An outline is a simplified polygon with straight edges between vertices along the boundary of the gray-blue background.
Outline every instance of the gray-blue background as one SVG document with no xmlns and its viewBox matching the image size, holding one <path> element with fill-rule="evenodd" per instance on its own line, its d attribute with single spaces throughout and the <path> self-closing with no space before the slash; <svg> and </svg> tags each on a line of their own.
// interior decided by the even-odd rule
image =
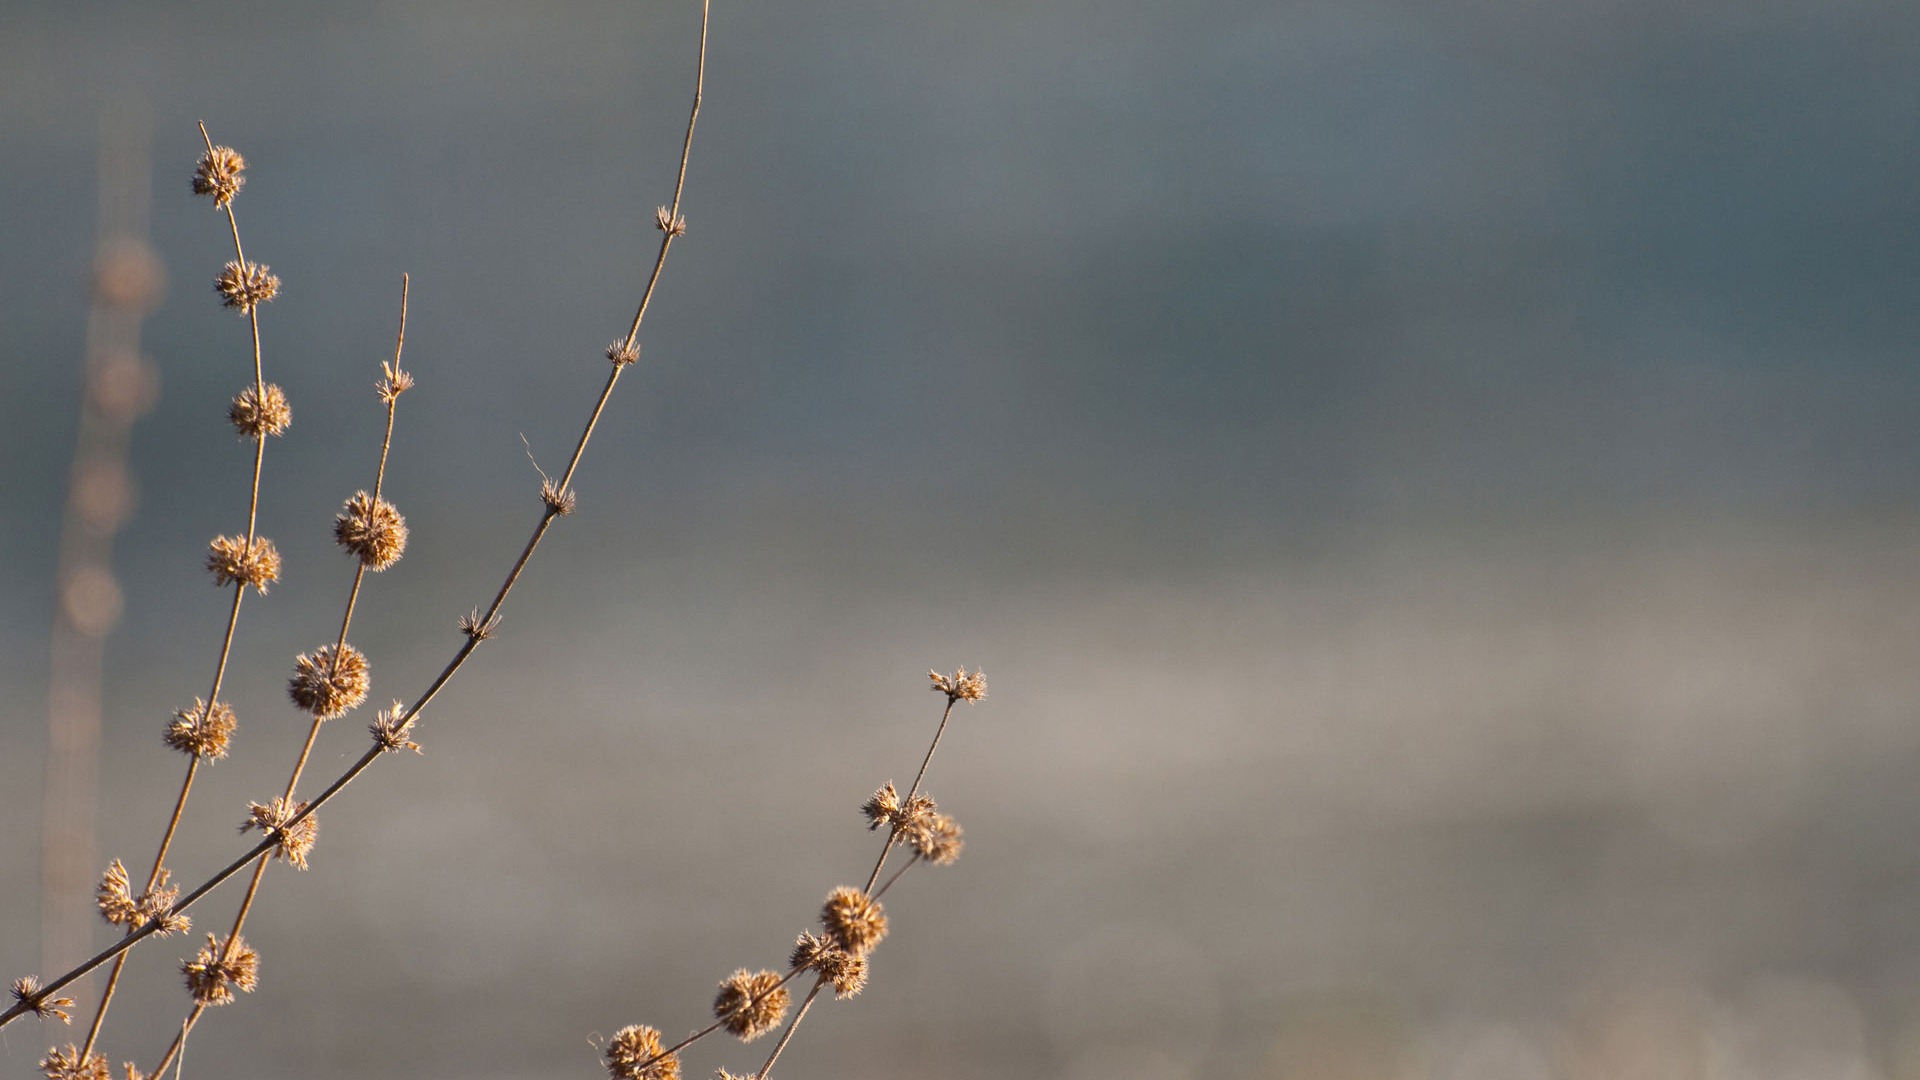
<svg viewBox="0 0 1920 1080">
<path fill-rule="evenodd" d="M 310 874 L 274 869 L 249 934 L 266 956 L 261 991 L 206 1020 L 188 1047 L 187 1076 L 595 1076 L 592 1035 L 635 1021 L 688 1030 L 727 971 L 776 962 L 828 887 L 861 874 L 874 848 L 853 810 L 881 779 L 909 779 L 938 711 L 924 669 L 984 665 L 994 694 L 961 714 L 929 785 L 969 829 L 959 865 L 905 880 L 869 994 L 811 1016 L 779 1071 L 801 1076 L 1361 1079 L 1920 1077 L 1920 552 L 1920 63 L 1920 8 L 1893 0 L 1580 3 L 721 3 L 678 246 L 622 388 L 576 482 L 581 498 L 509 604 L 506 626 L 424 720 L 425 757 L 384 763 L 329 810 Z M 145 333 L 164 391 L 134 437 L 141 505 L 118 554 L 127 612 L 110 644 L 99 857 L 147 861 L 180 768 L 157 732 L 205 684 L 226 604 L 198 568 L 208 536 L 241 527 L 247 454 L 221 416 L 247 375 L 244 328 L 208 288 L 227 252 L 222 219 L 186 191 L 201 120 L 253 163 L 238 210 L 248 249 L 286 282 L 262 318 L 268 374 L 293 396 L 295 427 L 269 450 L 261 525 L 288 557 L 287 581 L 244 612 L 230 695 L 243 723 L 234 755 L 203 778 L 172 864 L 189 878 L 230 857 L 242 804 L 278 787 L 303 725 L 280 694 L 292 654 L 331 639 L 350 573 L 326 535 L 337 502 L 370 480 L 399 273 L 414 274 L 408 368 L 389 489 L 415 530 L 408 559 L 371 582 L 353 638 L 374 657 L 376 702 L 415 695 L 457 644 L 452 618 L 489 596 L 537 513 L 535 468 L 562 464 L 648 265 L 684 122 L 697 11 L 648 3 L 13 4 L 0 11 L 0 442 L 8 509 L 0 518 L 0 791 L 0 972 L 38 965 L 37 822 L 56 535 L 76 414 L 101 112 L 146 117 L 155 149 L 152 237 L 172 283 Z M 111 1060 L 154 1058 L 183 1005 L 176 941 L 140 949 L 105 1038 Z M 0 1074 L 25 1077 L 56 1032 L 16 1023 L 0 1039 Z M 360 750 L 359 716 L 323 732 L 316 780 Z M 689 1073 L 755 1068 L 765 1043 L 695 1055 Z"/>
</svg>

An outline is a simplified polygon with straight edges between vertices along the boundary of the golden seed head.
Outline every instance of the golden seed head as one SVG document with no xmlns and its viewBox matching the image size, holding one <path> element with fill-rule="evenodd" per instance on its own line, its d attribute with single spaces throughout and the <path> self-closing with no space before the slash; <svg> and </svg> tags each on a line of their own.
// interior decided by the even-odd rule
<svg viewBox="0 0 1920 1080">
<path fill-rule="evenodd" d="M 577 500 L 575 494 L 570 490 L 561 490 L 556 481 L 546 477 L 543 481 L 540 492 L 541 499 L 551 512 L 560 516 L 571 514 L 575 508 Z"/>
<path fill-rule="evenodd" d="M 637 362 L 639 355 L 639 348 L 637 344 L 630 346 L 623 341 L 614 341 L 606 347 L 605 354 L 608 360 L 616 367 L 623 367 Z"/>
<path fill-rule="evenodd" d="M 947 814 L 931 814 L 924 826 L 916 828 L 908 833 L 908 840 L 918 856 L 936 865 L 950 865 L 957 860 L 964 846 L 963 830 L 957 821 Z"/>
<path fill-rule="evenodd" d="M 483 620 L 479 610 L 475 608 L 458 619 L 457 626 L 460 632 L 477 642 L 486 640 L 494 636 L 502 617 L 497 614 Z"/>
<path fill-rule="evenodd" d="M 384 404 L 391 405 L 400 395 L 415 385 L 413 376 L 394 364 L 383 362 L 382 367 L 384 378 L 375 385 L 379 400 Z"/>
<path fill-rule="evenodd" d="M 225 208 L 244 185 L 245 158 L 230 147 L 216 146 L 200 157 L 193 175 L 192 188 L 194 194 L 213 197 L 216 208 Z"/>
<path fill-rule="evenodd" d="M 266 265 L 250 262 L 242 263 L 229 261 L 216 279 L 215 288 L 221 294 L 223 306 L 237 309 L 242 314 L 249 313 L 259 306 L 274 299 L 279 291 L 280 281 Z"/>
<path fill-rule="evenodd" d="M 969 673 L 965 667 L 960 667 L 954 675 L 944 675 L 936 671 L 930 671 L 931 689 L 948 695 L 950 702 L 961 701 L 977 702 L 987 695 L 987 686 L 983 671 Z"/>
<path fill-rule="evenodd" d="M 834 986 L 837 998 L 844 999 L 858 994 L 867 981 L 867 960 L 865 956 L 850 953 L 826 937 L 818 937 L 809 932 L 802 932 L 789 959 L 792 967 L 814 971 Z"/>
<path fill-rule="evenodd" d="M 237 723 L 233 710 L 225 702 L 216 702 L 210 708 L 197 696 L 192 707 L 176 710 L 163 738 L 169 747 L 207 761 L 214 761 L 224 758 Z"/>
<path fill-rule="evenodd" d="M 256 439 L 266 435 L 278 437 L 290 426 L 291 412 L 287 396 L 282 388 L 275 384 L 264 384 L 264 408 L 261 404 L 261 384 L 248 384 L 231 400 L 228 416 L 230 421 L 240 435 Z"/>
<path fill-rule="evenodd" d="M 403 721 L 406 711 L 404 704 L 395 700 L 390 709 L 377 712 L 375 720 L 368 726 L 377 746 L 384 752 L 396 753 L 404 749 L 419 753 L 420 745 L 409 738 L 415 717 L 408 717 Z"/>
<path fill-rule="evenodd" d="M 316 649 L 312 656 L 302 654 L 296 657 L 296 672 L 288 685 L 289 695 L 296 705 L 317 719 L 325 720 L 339 716 L 364 702 L 370 686 L 369 664 L 363 653 L 349 643 L 337 649 L 330 644 Z"/>
<path fill-rule="evenodd" d="M 669 207 L 659 206 L 656 212 L 656 227 L 661 231 L 673 237 L 684 235 L 687 227 L 685 217 L 675 214 Z"/>
<path fill-rule="evenodd" d="M 170 871 L 163 869 L 157 874 L 153 886 L 137 897 L 131 895 L 128 874 L 122 862 L 116 859 L 106 870 L 96 892 L 96 904 L 103 918 L 110 924 L 136 930 L 153 921 L 159 921 L 157 933 L 165 936 L 188 929 L 191 924 L 187 915 L 171 913 L 171 908 L 179 893 L 178 886 L 169 885 Z"/>
<path fill-rule="evenodd" d="M 404 553 L 408 537 L 408 530 L 404 519 L 393 505 L 385 499 L 377 499 L 365 491 L 359 491 L 347 501 L 335 520 L 334 531 L 336 542 L 359 560 L 363 566 L 376 572 L 392 566 Z"/>
<path fill-rule="evenodd" d="M 745 1041 L 751 1041 L 780 1024 L 790 1004 L 791 997 L 779 973 L 768 970 L 752 973 L 741 968 L 721 983 L 713 1003 L 714 1014 L 728 1031 Z"/>
<path fill-rule="evenodd" d="M 862 890 L 842 885 L 831 892 L 823 906 L 821 918 L 830 940 L 844 950 L 857 955 L 865 954 L 884 937 L 887 931 L 887 921 L 881 904 L 871 898 Z"/>
<path fill-rule="evenodd" d="M 64 1023 L 70 1023 L 70 1015 L 66 1010 L 75 1004 L 72 998 L 50 996 L 40 989 L 40 982 L 36 976 L 28 975 L 13 980 L 10 993 L 18 1002 L 39 1019 L 56 1019 Z"/>
<path fill-rule="evenodd" d="M 133 924 L 138 917 L 138 906 L 130 893 L 130 883 L 124 864 L 116 858 L 106 870 L 96 892 L 96 904 L 103 917 L 109 924 L 124 926 Z"/>
<path fill-rule="evenodd" d="M 241 582 L 263 594 L 267 591 L 267 586 L 279 580 L 281 572 L 281 559 L 276 547 L 270 539 L 257 535 L 250 544 L 244 536 L 216 536 L 211 542 L 206 567 L 214 574 L 216 587 Z"/>
<path fill-rule="evenodd" d="M 236 936 L 232 939 L 232 949 L 223 950 L 220 939 L 209 933 L 207 944 L 200 949 L 194 959 L 182 963 L 182 971 L 186 978 L 186 983 L 196 1003 L 210 1006 L 227 1004 L 234 1001 L 234 989 L 250 993 L 256 988 L 258 981 L 259 956 L 242 937 Z"/>
<path fill-rule="evenodd" d="M 868 819 L 870 831 L 889 823 L 900 808 L 899 795 L 890 779 L 870 797 L 861 807 L 862 814 Z"/>
<path fill-rule="evenodd" d="M 96 1052 L 83 1056 L 77 1046 L 70 1044 L 64 1049 L 50 1048 L 49 1055 L 40 1061 L 39 1066 L 47 1080 L 112 1080 L 110 1067 L 104 1055 Z"/>
<path fill-rule="evenodd" d="M 680 1063 L 677 1054 L 662 1054 L 664 1046 L 659 1031 L 647 1025 L 629 1025 L 616 1032 L 606 1049 L 603 1060 L 613 1080 L 680 1080 Z"/>
<path fill-rule="evenodd" d="M 258 830 L 263 834 L 274 835 L 277 840 L 273 853 L 303 872 L 308 868 L 308 855 L 317 839 L 317 817 L 312 814 L 289 826 L 287 822 L 306 808 L 306 801 L 290 806 L 283 797 L 275 797 L 270 804 L 249 803 L 249 817 L 240 826 L 240 831 Z"/>
</svg>

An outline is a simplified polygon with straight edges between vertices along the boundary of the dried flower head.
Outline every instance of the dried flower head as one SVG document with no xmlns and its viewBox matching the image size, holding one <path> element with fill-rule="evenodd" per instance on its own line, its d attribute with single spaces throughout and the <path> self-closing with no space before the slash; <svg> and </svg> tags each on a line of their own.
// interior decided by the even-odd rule
<svg viewBox="0 0 1920 1080">
<path fill-rule="evenodd" d="M 936 865 L 950 865 L 957 860 L 964 846 L 963 831 L 957 820 L 947 814 L 931 814 L 924 826 L 913 829 L 908 834 L 908 841 L 918 856 Z"/>
<path fill-rule="evenodd" d="M 39 1066 L 47 1080 L 111 1080 L 111 1069 L 104 1055 L 96 1052 L 83 1055 L 77 1046 L 70 1044 L 64 1049 L 51 1048 L 48 1056 L 40 1061 Z"/>
<path fill-rule="evenodd" d="M 296 705 L 317 719 L 332 719 L 359 705 L 366 699 L 370 684 L 369 664 L 363 653 L 350 644 L 339 647 L 329 644 L 316 649 L 312 656 L 302 654 L 296 657 L 296 672 L 288 685 L 289 695 Z"/>
<path fill-rule="evenodd" d="M 317 817 L 310 814 L 290 826 L 288 822 L 307 807 L 306 801 L 291 805 L 282 797 L 275 797 L 270 804 L 249 803 L 249 817 L 239 826 L 242 833 L 256 829 L 266 835 L 272 835 L 278 840 L 272 852 L 303 872 L 308 868 L 308 855 L 317 839 Z"/>
<path fill-rule="evenodd" d="M 656 212 L 656 227 L 661 231 L 672 237 L 684 235 L 687 227 L 685 217 L 674 213 L 668 206 L 659 206 Z"/>
<path fill-rule="evenodd" d="M 571 514 L 576 507 L 577 501 L 574 491 L 561 489 L 556 481 L 544 477 L 539 496 L 552 513 L 561 516 Z"/>
<path fill-rule="evenodd" d="M 714 1014 L 728 1031 L 745 1041 L 751 1041 L 780 1024 L 790 1004 L 791 997 L 779 973 L 768 970 L 752 973 L 741 968 L 721 983 L 713 1003 Z"/>
<path fill-rule="evenodd" d="M 221 294 L 223 306 L 234 308 L 244 314 L 274 299 L 279 291 L 280 281 L 266 265 L 250 262 L 242 263 L 229 261 L 216 279 L 215 288 Z"/>
<path fill-rule="evenodd" d="M 238 433 L 243 436 L 256 439 L 265 436 L 281 436 L 291 423 L 291 412 L 288 399 L 283 389 L 276 384 L 264 383 L 264 399 L 261 384 L 253 383 L 243 388 L 230 402 L 228 418 Z"/>
<path fill-rule="evenodd" d="M 192 190 L 194 194 L 213 197 L 216 208 L 226 208 L 244 185 L 246 162 L 242 155 L 227 146 L 215 146 L 200 157 L 193 175 Z"/>
<path fill-rule="evenodd" d="M 392 566 L 403 555 L 408 538 L 408 530 L 404 519 L 393 505 L 385 499 L 378 499 L 363 490 L 347 500 L 334 522 L 334 535 L 337 543 L 358 559 L 363 566 L 376 572 Z"/>
<path fill-rule="evenodd" d="M 840 886 L 832 891 L 823 905 L 821 917 L 828 936 L 836 945 L 853 954 L 864 954 L 885 937 L 887 930 L 887 921 L 881 904 L 856 887 Z"/>
<path fill-rule="evenodd" d="M 476 642 L 487 640 L 494 635 L 501 621 L 501 616 L 496 613 L 490 617 L 483 619 L 477 607 L 458 619 L 457 626 L 460 632 Z"/>
<path fill-rule="evenodd" d="M 244 536 L 216 536 L 210 543 L 206 567 L 214 574 L 217 587 L 240 581 L 264 595 L 268 585 L 279 580 L 281 571 L 281 560 L 276 547 L 270 539 L 256 535 L 250 544 Z"/>
<path fill-rule="evenodd" d="M 369 730 L 380 749 L 385 752 L 396 753 L 402 750 L 409 750 L 420 753 L 420 745 L 409 738 L 415 717 L 407 717 L 404 704 L 395 700 L 390 709 L 378 712 L 375 719 L 369 726 Z"/>
<path fill-rule="evenodd" d="M 969 673 L 965 667 L 960 667 L 954 675 L 944 675 L 936 671 L 929 671 L 932 691 L 948 694 L 949 702 L 962 701 L 976 702 L 986 696 L 987 686 L 983 671 Z"/>
<path fill-rule="evenodd" d="M 715 1069 L 715 1080 L 758 1080 L 759 1073 L 752 1073 L 741 1075 L 732 1074 L 722 1066 Z"/>
<path fill-rule="evenodd" d="M 639 345 L 629 345 L 624 341 L 614 341 L 606 347 L 605 354 L 608 360 L 617 367 L 623 367 L 637 362 L 639 355 Z"/>
<path fill-rule="evenodd" d="M 193 960 L 183 962 L 182 969 L 188 987 L 196 1003 L 203 1005 L 224 1005 L 234 1001 L 234 989 L 250 993 L 256 988 L 258 981 L 259 956 L 242 937 L 234 936 L 231 949 L 223 950 L 220 939 L 209 933 L 207 944 L 200 949 Z"/>
<path fill-rule="evenodd" d="M 680 1064 L 677 1054 L 664 1054 L 660 1031 L 645 1025 L 629 1025 L 616 1032 L 606 1049 L 603 1059 L 613 1080 L 680 1080 Z"/>
<path fill-rule="evenodd" d="M 383 404 L 390 405 L 403 393 L 415 385 L 413 376 L 392 363 L 383 362 L 382 367 L 384 378 L 375 385 L 378 397 Z"/>
<path fill-rule="evenodd" d="M 870 797 L 861 807 L 862 814 L 868 819 L 870 831 L 892 822 L 896 813 L 901 809 L 899 795 L 890 779 Z"/>
<path fill-rule="evenodd" d="M 96 891 L 96 904 L 103 918 L 110 924 L 136 930 L 153 921 L 159 921 L 157 933 L 164 936 L 190 929 L 191 921 L 187 915 L 173 913 L 171 909 L 180 889 L 169 884 L 170 871 L 161 869 L 155 877 L 153 885 L 137 897 L 131 895 L 128 874 L 122 862 L 116 859 L 107 868 Z"/>
<path fill-rule="evenodd" d="M 227 755 L 229 743 L 237 725 L 234 712 L 226 702 L 216 702 L 210 707 L 197 696 L 192 706 L 175 711 L 164 735 L 165 742 L 169 747 L 207 761 L 219 760 Z"/>
<path fill-rule="evenodd" d="M 865 956 L 850 953 L 828 938 L 816 936 L 809 932 L 802 932 L 790 956 L 790 966 L 814 971 L 834 986 L 837 998 L 844 999 L 858 994 L 867 981 L 867 961 Z"/>
<path fill-rule="evenodd" d="M 39 980 L 36 976 L 29 975 L 12 980 L 11 994 L 20 1005 L 40 1019 L 56 1019 L 64 1023 L 70 1023 L 70 1015 L 66 1010 L 75 1004 L 71 998 L 53 996 L 41 990 Z"/>
</svg>

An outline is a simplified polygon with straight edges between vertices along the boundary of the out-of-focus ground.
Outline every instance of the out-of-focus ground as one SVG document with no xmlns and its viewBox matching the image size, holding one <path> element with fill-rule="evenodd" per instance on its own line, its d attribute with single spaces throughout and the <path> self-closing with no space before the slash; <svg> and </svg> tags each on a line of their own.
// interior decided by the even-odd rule
<svg viewBox="0 0 1920 1080">
<path fill-rule="evenodd" d="M 684 207 L 690 226 L 577 486 L 581 498 L 510 601 L 505 627 L 422 721 L 423 756 L 383 762 L 328 809 L 310 873 L 275 867 L 247 933 L 265 955 L 260 991 L 209 1017 L 187 1046 L 187 1077 L 597 1076 L 594 1036 L 642 1020 L 674 1033 L 701 1025 L 714 983 L 736 967 L 777 964 L 828 888 L 863 874 L 876 848 L 855 808 L 881 780 L 909 780 L 939 714 L 924 669 L 984 666 L 992 696 L 958 712 L 928 786 L 968 829 L 960 864 L 904 879 L 867 994 L 816 1008 L 779 1068 L 788 1076 L 1181 1080 L 1900 1080 L 1920 1077 L 1920 366 L 1920 9 L 1904 3 L 1094 3 L 895 6 L 716 4 L 710 81 Z M 0 518 L 1 975 L 38 966 L 38 832 L 55 541 L 77 402 L 100 116 L 150 123 L 156 158 L 151 236 L 172 284 L 144 331 L 163 397 L 134 433 L 140 504 L 117 553 L 126 614 L 109 643 L 98 860 L 148 861 L 182 763 L 158 741 L 168 713 L 204 692 L 226 603 L 198 570 L 208 536 L 240 527 L 247 456 L 222 417 L 246 373 L 244 323 L 214 305 L 223 223 L 186 189 L 201 120 L 254 163 L 237 208 L 249 252 L 286 281 L 262 319 L 268 376 L 289 389 L 296 424 L 269 449 L 261 526 L 287 556 L 287 580 L 246 608 L 227 692 L 243 723 L 232 757 L 204 773 L 170 864 L 192 880 L 239 852 L 243 804 L 277 791 L 303 725 L 281 692 L 292 655 L 332 639 L 350 573 L 327 536 L 337 503 L 370 480 L 400 272 L 414 274 L 409 369 L 388 490 L 414 527 L 408 558 L 371 581 L 352 636 L 373 657 L 376 703 L 417 694 L 458 644 L 453 618 L 489 597 L 537 514 L 535 467 L 562 463 L 646 268 L 684 122 L 697 13 L 685 4 L 13 4 L 0 13 L 0 444 L 9 508 Z M 112 1061 L 154 1059 L 185 1006 L 178 940 L 139 948 L 103 1043 Z M 0 1077 L 25 1076 L 61 1031 L 18 1022 L 0 1033 Z M 323 783 L 365 745 L 361 715 L 329 725 L 307 776 Z M 699 1049 L 688 1073 L 756 1068 L 761 1044 Z M 209 930 L 231 918 L 231 888 L 195 912 Z"/>
</svg>

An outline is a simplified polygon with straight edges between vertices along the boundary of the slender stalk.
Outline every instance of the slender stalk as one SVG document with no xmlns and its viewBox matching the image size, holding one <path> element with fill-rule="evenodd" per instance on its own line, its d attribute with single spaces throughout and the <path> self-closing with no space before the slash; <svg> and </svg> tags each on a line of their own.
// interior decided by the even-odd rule
<svg viewBox="0 0 1920 1080">
<path fill-rule="evenodd" d="M 825 976 L 819 976 L 794 1018 L 789 1024 L 767 1060 L 755 1075 L 755 1080 L 765 1080 L 774 1064 L 785 1048 L 822 989 L 826 983 Z"/>
<path fill-rule="evenodd" d="M 910 805 L 924 779 L 932 757 L 939 744 L 958 698 L 950 694 L 935 736 L 924 758 L 914 782 L 902 805 Z M 899 835 L 899 829 L 890 830 L 879 858 L 863 890 L 870 893 L 884 866 L 889 854 Z"/>
</svg>

